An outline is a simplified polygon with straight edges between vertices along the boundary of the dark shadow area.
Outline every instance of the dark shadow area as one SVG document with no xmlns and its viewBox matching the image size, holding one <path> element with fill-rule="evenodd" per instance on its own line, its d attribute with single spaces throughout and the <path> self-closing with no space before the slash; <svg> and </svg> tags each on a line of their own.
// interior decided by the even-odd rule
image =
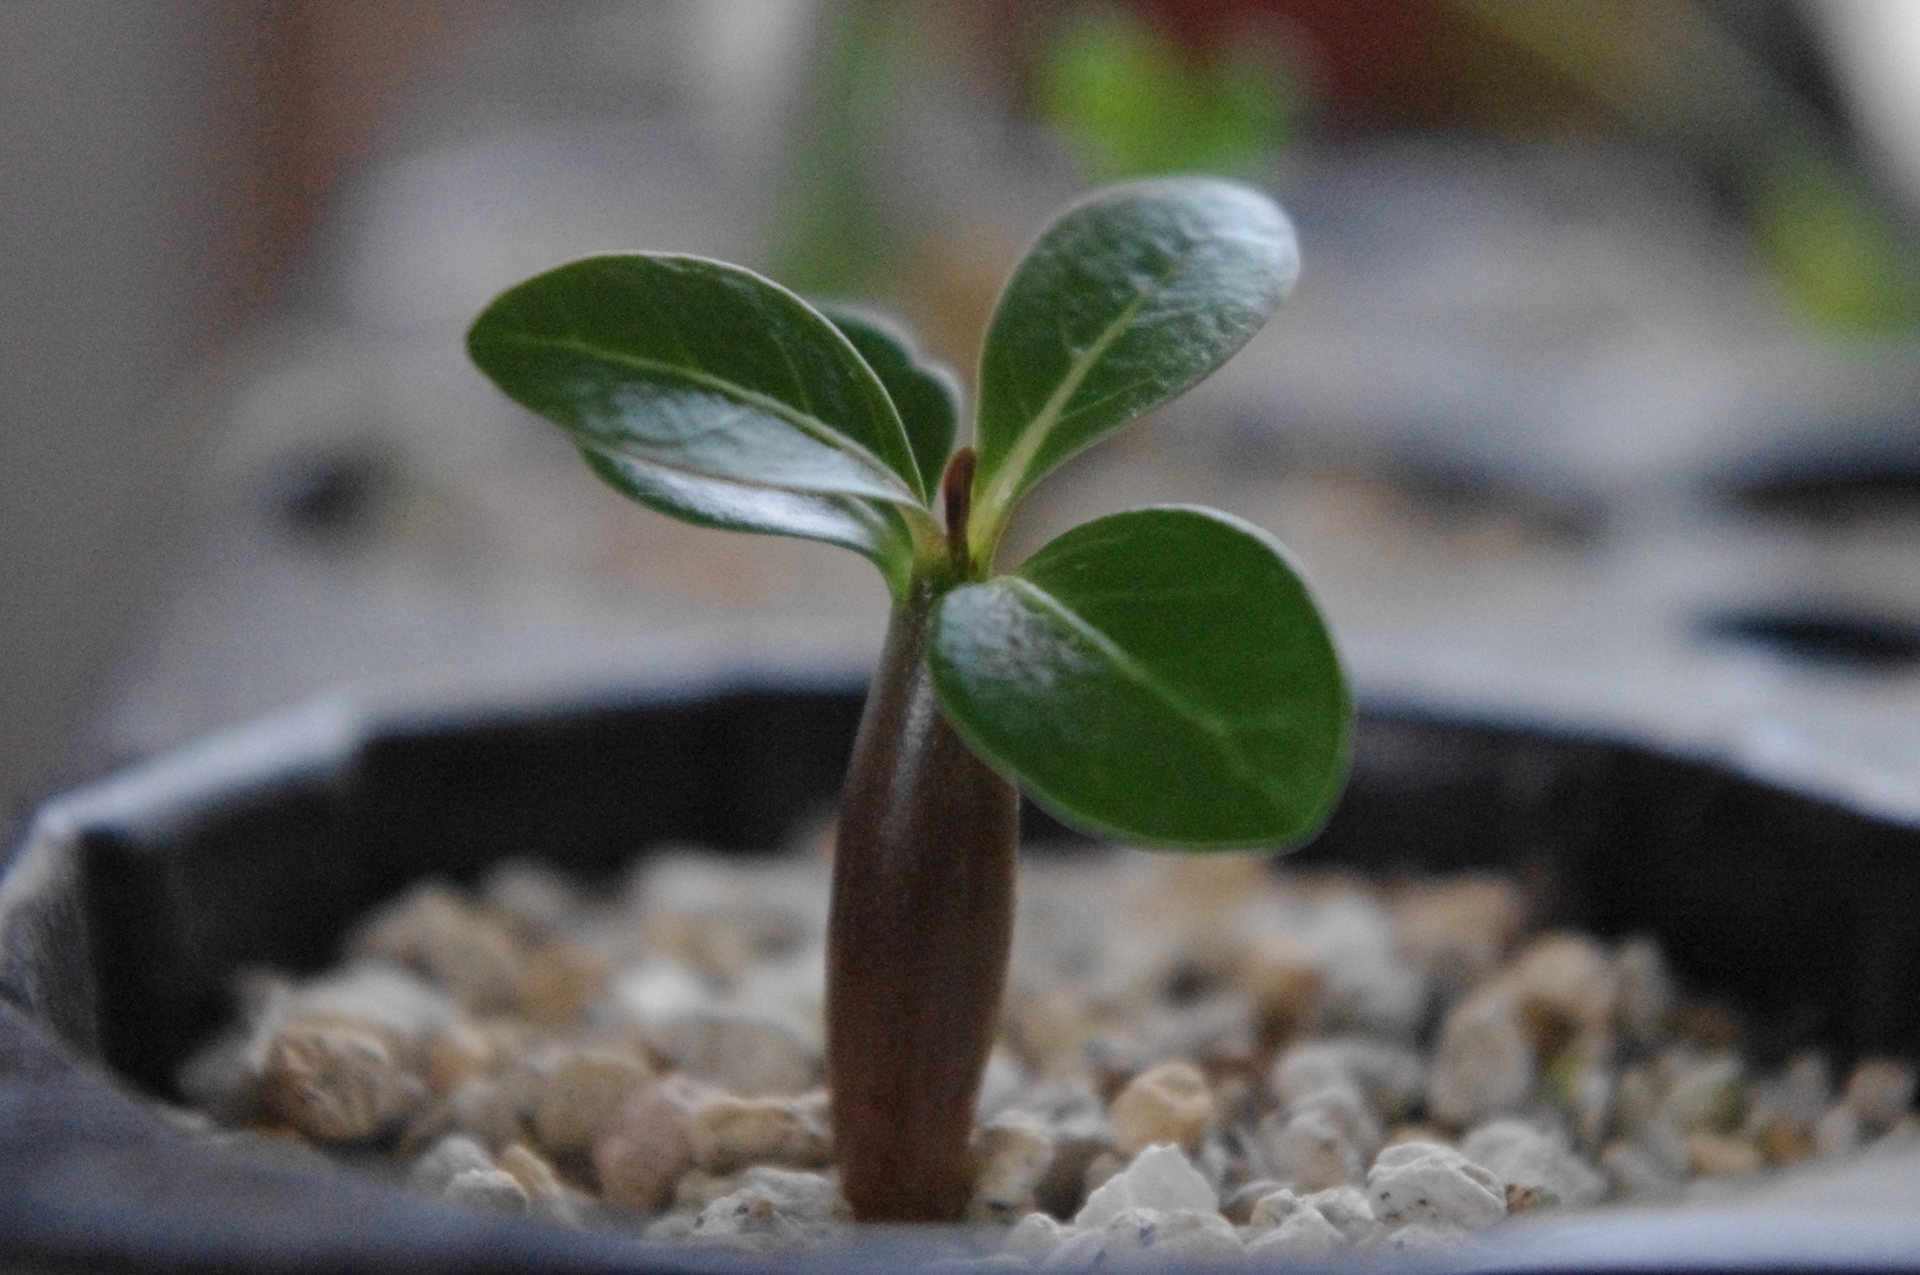
<svg viewBox="0 0 1920 1275">
<path fill-rule="evenodd" d="M 1882 672 L 1899 671 L 1920 662 L 1920 625 L 1895 616 L 1815 610 L 1760 610 L 1721 613 L 1705 617 L 1698 626 L 1702 636 L 1711 640 L 1752 645 L 1800 662 L 1837 668 Z"/>
<path fill-rule="evenodd" d="M 379 731 L 329 773 L 256 777 L 221 800 L 142 832 L 124 826 L 83 832 L 81 876 L 106 1060 L 146 1089 L 165 1094 L 177 1064 L 228 1015 L 232 973 L 251 964 L 313 973 L 335 959 L 337 941 L 353 918 L 421 877 L 469 883 L 504 858 L 543 859 L 586 881 L 609 881 L 646 847 L 677 842 L 748 854 L 778 849 L 799 825 L 830 810 L 859 717 L 858 693 L 750 691 L 704 699 Z M 1448 722 L 1370 715 L 1360 723 L 1351 783 L 1327 830 L 1289 863 L 1357 868 L 1383 877 L 1495 868 L 1521 881 L 1540 923 L 1657 936 L 1684 980 L 1743 1009 L 1770 1054 L 1821 1039 L 1843 1055 L 1920 1050 L 1920 1009 L 1905 992 L 1920 980 L 1920 835 L 1713 768 L 1615 744 Z M 1035 854 L 1085 844 L 1028 802 L 1024 835 Z"/>
</svg>

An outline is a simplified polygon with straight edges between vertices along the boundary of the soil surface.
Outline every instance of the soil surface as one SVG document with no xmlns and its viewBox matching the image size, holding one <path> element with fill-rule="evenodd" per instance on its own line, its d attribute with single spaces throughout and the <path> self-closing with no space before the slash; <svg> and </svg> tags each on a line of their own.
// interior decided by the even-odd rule
<svg viewBox="0 0 1920 1275">
<path fill-rule="evenodd" d="M 1118 850 L 1028 858 L 1021 871 L 1015 946 L 999 1042 L 979 1094 L 976 1180 L 969 1215 L 999 1263 L 1075 1269 L 1149 1252 L 1164 1260 L 1305 1257 L 1447 1245 L 1517 1213 L 1676 1198 L 1783 1166 L 1914 1139 L 1912 1066 L 1868 1059 L 1840 1078 L 1813 1052 L 1764 1071 L 1748 1062 L 1738 1016 L 1677 987 L 1653 941 L 1531 930 L 1524 893 L 1510 880 L 1484 875 L 1392 882 L 1288 871 L 1251 856 L 1170 857 Z M 652 1238 L 765 1252 L 820 1241 L 850 1225 L 836 1185 L 821 1028 L 828 860 L 818 837 L 785 857 L 749 860 L 674 848 L 646 855 L 615 890 L 589 891 L 536 864 L 500 866 L 473 892 L 426 882 L 364 919 L 331 972 L 303 983 L 263 970 L 239 980 L 240 1021 L 187 1064 L 179 1083 L 196 1108 L 179 1118 L 214 1137 L 267 1138 L 352 1161 L 430 1195 L 582 1227 L 633 1227 Z"/>
</svg>

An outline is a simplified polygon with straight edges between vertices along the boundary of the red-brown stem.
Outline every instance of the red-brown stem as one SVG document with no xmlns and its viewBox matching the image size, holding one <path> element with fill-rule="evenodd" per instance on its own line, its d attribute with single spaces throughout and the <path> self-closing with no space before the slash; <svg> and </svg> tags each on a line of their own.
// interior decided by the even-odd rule
<svg viewBox="0 0 1920 1275">
<path fill-rule="evenodd" d="M 828 940 L 828 1064 L 843 1191 L 857 1218 L 864 1221 L 954 1221 L 962 1215 L 972 1183 L 969 1143 L 978 1088 L 994 1035 L 1010 946 L 1017 831 L 1017 790 L 976 758 L 938 711 L 923 656 L 936 591 L 925 585 L 896 607 L 866 705 L 841 806 Z"/>
<path fill-rule="evenodd" d="M 942 497 L 948 544 L 950 568 L 957 578 L 966 578 L 969 561 L 968 532 L 972 485 L 977 465 L 977 455 L 971 447 L 961 447 L 952 454 L 942 474 Z"/>
</svg>

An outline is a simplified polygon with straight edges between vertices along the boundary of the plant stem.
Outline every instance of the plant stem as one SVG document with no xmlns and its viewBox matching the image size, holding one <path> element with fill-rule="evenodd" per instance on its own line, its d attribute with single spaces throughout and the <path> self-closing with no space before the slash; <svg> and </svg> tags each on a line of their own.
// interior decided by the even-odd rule
<svg viewBox="0 0 1920 1275">
<path fill-rule="evenodd" d="M 979 1083 L 995 1033 L 1011 935 L 1018 799 L 1016 789 L 978 759 L 939 713 L 922 653 L 938 589 L 918 580 L 912 593 L 895 608 L 861 722 L 840 813 L 828 941 L 828 1065 L 843 1193 L 861 1221 L 952 1221 L 960 1219 L 971 1189 L 970 1138 Z"/>
</svg>

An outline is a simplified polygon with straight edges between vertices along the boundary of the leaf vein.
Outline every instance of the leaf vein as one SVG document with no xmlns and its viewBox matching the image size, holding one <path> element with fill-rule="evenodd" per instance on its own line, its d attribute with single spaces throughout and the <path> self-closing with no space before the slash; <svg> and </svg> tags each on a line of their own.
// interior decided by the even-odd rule
<svg viewBox="0 0 1920 1275">
<path fill-rule="evenodd" d="M 774 397 L 705 371 L 614 351 L 577 337 L 560 338 L 514 333 L 501 338 L 524 347 L 568 352 L 630 370 L 683 381 L 741 404 L 768 413 L 789 424 L 814 441 L 848 454 L 898 488 L 901 496 L 918 501 L 891 468 L 860 443 L 820 419 Z"/>
<path fill-rule="evenodd" d="M 1019 576 L 1003 577 L 1004 583 L 1027 598 L 1029 602 L 1049 612 L 1111 662 L 1115 669 L 1181 716 L 1194 723 L 1215 742 L 1230 770 L 1253 790 L 1272 799 L 1267 783 L 1238 746 L 1236 729 L 1230 720 L 1193 703 L 1165 682 L 1102 631 L 1048 591 Z"/>
</svg>

